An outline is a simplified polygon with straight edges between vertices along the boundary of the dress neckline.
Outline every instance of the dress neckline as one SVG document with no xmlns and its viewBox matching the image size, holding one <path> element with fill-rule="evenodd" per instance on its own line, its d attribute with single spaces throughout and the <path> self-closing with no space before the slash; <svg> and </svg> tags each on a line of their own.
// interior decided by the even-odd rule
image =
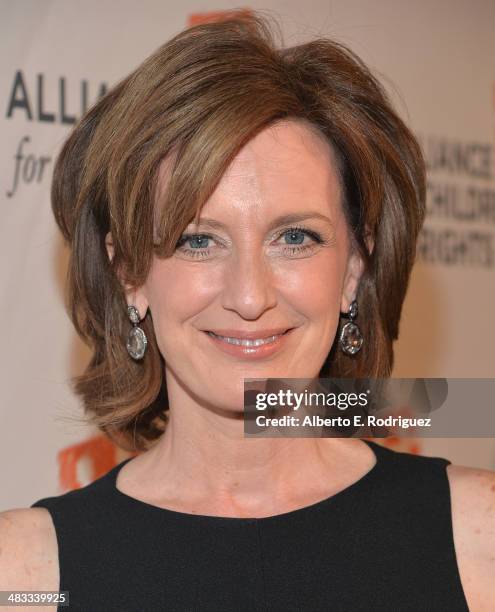
<svg viewBox="0 0 495 612">
<path fill-rule="evenodd" d="M 130 457 L 122 461 L 109 471 L 103 478 L 107 480 L 113 494 L 124 504 L 129 508 L 139 509 L 169 517 L 169 518 L 195 521 L 199 520 L 213 522 L 229 522 L 233 524 L 243 524 L 256 523 L 302 517 L 313 512 L 334 504 L 357 492 L 362 488 L 370 485 L 380 474 L 384 466 L 385 454 L 389 454 L 390 450 L 371 440 L 362 439 L 375 454 L 375 463 L 365 474 L 345 488 L 328 497 L 306 506 L 282 513 L 264 517 L 235 517 L 190 513 L 157 506 L 131 496 L 118 489 L 116 485 L 118 474 L 124 465 L 135 457 Z"/>
</svg>

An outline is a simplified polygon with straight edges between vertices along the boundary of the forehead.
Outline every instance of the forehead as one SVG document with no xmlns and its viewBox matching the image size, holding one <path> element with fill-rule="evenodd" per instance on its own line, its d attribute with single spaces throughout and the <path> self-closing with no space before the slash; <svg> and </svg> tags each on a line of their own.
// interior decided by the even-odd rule
<svg viewBox="0 0 495 612">
<path fill-rule="evenodd" d="M 327 139 L 306 121 L 297 119 L 285 119 L 266 127 L 247 143 L 237 154 L 221 178 L 215 190 L 202 208 L 200 217 L 214 218 L 226 223 L 252 223 L 275 217 L 281 214 L 298 213 L 310 210 L 334 217 L 341 213 L 341 188 L 336 156 Z M 170 164 L 165 161 L 162 165 L 159 179 L 163 188 L 169 175 Z"/>
<path fill-rule="evenodd" d="M 289 166 L 298 166 L 311 164 L 314 169 L 317 165 L 327 169 L 328 162 L 333 162 L 333 151 L 324 135 L 312 124 L 302 119 L 291 118 L 278 121 L 263 129 L 254 137 L 239 151 L 225 175 L 230 176 L 250 170 L 254 167 L 259 166 L 258 170 L 267 169 L 271 172 L 275 171 L 278 165 Z"/>
</svg>

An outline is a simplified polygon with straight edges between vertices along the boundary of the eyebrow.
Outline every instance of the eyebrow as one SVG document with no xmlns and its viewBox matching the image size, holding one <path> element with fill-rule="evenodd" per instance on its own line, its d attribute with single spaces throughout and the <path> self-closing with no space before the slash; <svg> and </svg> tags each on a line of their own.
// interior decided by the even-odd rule
<svg viewBox="0 0 495 612">
<path fill-rule="evenodd" d="M 298 223 L 312 219 L 323 221 L 333 226 L 332 220 L 328 217 L 318 212 L 314 212 L 310 211 L 310 212 L 286 214 L 275 218 L 269 225 L 268 229 L 269 231 L 281 225 Z M 201 226 L 213 229 L 219 229 L 223 230 L 228 229 L 226 225 L 214 219 L 206 218 L 199 218 L 198 226 Z M 196 225 L 193 221 L 190 223 Z"/>
</svg>

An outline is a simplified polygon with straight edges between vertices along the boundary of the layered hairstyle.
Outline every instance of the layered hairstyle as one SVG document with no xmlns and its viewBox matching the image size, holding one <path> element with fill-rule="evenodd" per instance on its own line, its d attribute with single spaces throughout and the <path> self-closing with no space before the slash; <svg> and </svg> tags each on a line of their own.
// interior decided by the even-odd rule
<svg viewBox="0 0 495 612">
<path fill-rule="evenodd" d="M 55 165 L 51 196 L 54 216 L 70 248 L 67 284 L 68 310 L 76 330 L 92 350 L 92 357 L 83 374 L 72 379 L 74 392 L 83 399 L 86 418 L 123 448 L 137 451 L 146 449 L 165 431 L 168 415 L 164 362 L 157 345 L 150 311 L 141 323 L 148 339 L 148 349 L 142 362 L 130 359 L 125 344 L 130 329 L 124 288 L 143 285 L 154 257 L 171 257 L 186 226 L 199 218 L 200 211 L 236 154 L 258 132 L 284 117 L 305 120 L 327 139 L 336 155 L 343 196 L 343 207 L 353 243 L 365 263 L 358 291 L 359 323 L 365 341 L 360 352 L 351 357 L 336 349 L 338 334 L 319 375 L 327 377 L 388 377 L 393 366 L 393 341 L 397 338 L 400 316 L 425 211 L 425 167 L 419 144 L 392 106 L 383 87 L 359 57 L 344 45 L 324 37 L 287 48 L 277 43 L 278 24 L 256 11 L 192 27 L 174 36 L 106 94 L 77 123 L 62 148 Z M 166 190 L 158 191 L 159 166 L 165 158 L 174 160 Z M 108 232 L 112 233 L 114 256 L 110 261 L 104 240 Z"/>
</svg>

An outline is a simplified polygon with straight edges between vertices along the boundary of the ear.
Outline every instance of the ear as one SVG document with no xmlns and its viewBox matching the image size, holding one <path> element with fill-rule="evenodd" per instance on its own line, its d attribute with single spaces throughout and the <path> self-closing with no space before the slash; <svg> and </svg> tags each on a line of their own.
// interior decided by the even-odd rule
<svg viewBox="0 0 495 612">
<path fill-rule="evenodd" d="M 364 269 L 364 265 L 360 254 L 354 249 L 350 254 L 348 258 L 342 291 L 341 304 L 340 309 L 342 313 L 347 313 L 351 303 L 356 297 L 359 284 Z"/>
<path fill-rule="evenodd" d="M 125 292 L 126 300 L 128 306 L 133 305 L 136 307 L 139 313 L 140 319 L 144 318 L 148 309 L 149 304 L 145 294 L 144 287 L 135 288 L 127 284 L 124 284 L 121 278 L 119 277 L 120 282 L 123 287 Z M 114 256 L 114 247 L 111 232 L 108 232 L 105 238 L 105 244 L 109 260 L 112 261 Z"/>
</svg>

